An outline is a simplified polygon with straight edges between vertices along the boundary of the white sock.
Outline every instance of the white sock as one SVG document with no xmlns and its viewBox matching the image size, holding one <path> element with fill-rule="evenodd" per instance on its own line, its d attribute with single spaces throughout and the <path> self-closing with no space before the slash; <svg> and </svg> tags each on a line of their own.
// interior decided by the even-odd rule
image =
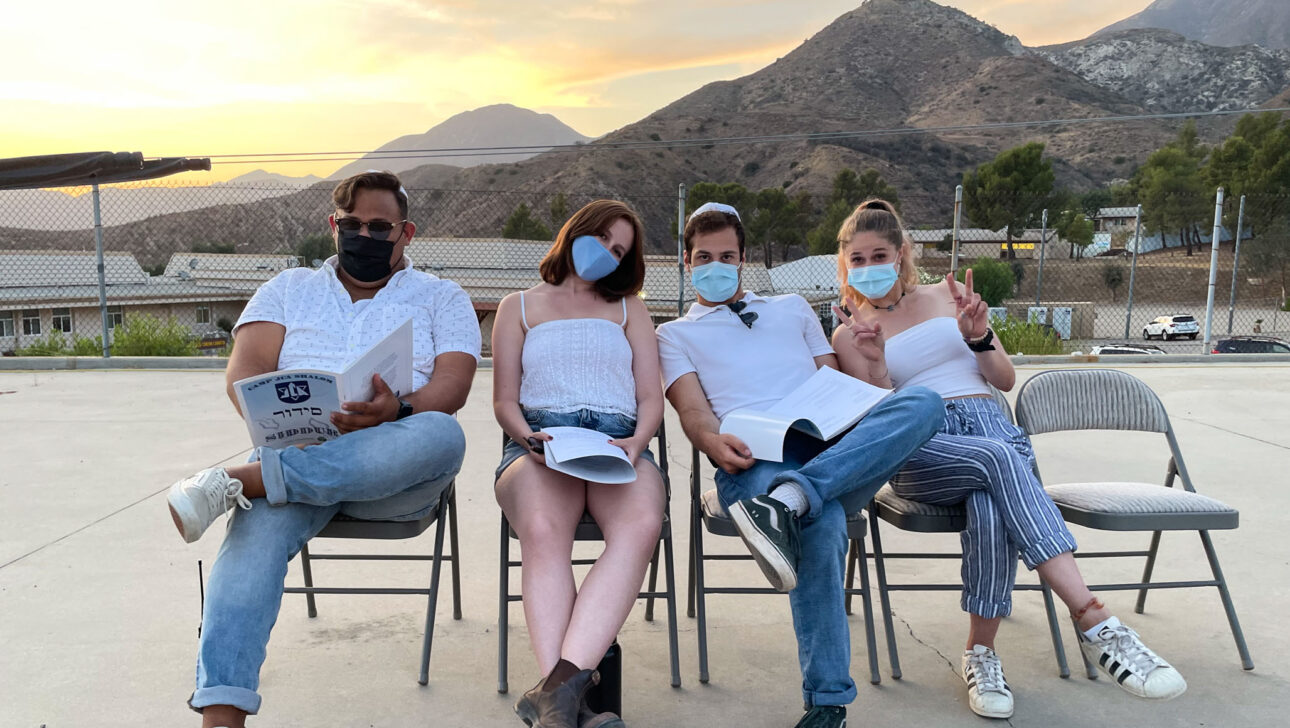
<svg viewBox="0 0 1290 728">
<path fill-rule="evenodd" d="M 1117 627 L 1122 625 L 1116 616 L 1112 616 L 1101 622 L 1089 629 L 1084 631 L 1084 635 L 1091 640 L 1097 640 L 1101 630 L 1108 627 Z"/>
<path fill-rule="evenodd" d="M 774 487 L 768 494 L 769 497 L 783 504 L 794 511 L 799 517 L 809 512 L 809 502 L 801 486 L 792 482 L 783 482 Z"/>
</svg>

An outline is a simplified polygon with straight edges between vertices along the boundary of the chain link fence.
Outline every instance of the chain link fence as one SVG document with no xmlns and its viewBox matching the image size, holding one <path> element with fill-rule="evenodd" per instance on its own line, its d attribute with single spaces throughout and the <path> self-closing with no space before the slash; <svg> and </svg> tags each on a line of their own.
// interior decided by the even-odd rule
<svg viewBox="0 0 1290 728">
<path fill-rule="evenodd" d="M 112 355 L 227 354 L 228 332 L 257 286 L 288 267 L 319 265 L 335 251 L 327 223 L 332 182 L 307 187 L 241 184 L 180 187 L 137 184 L 107 187 L 102 193 L 104 253 L 101 274 L 95 248 L 92 211 L 88 189 L 0 191 L 0 354 L 102 355 L 104 335 Z M 1204 344 L 1214 206 L 1213 195 L 1171 198 L 1139 212 L 1136 205 L 1082 210 L 1046 208 L 1043 201 L 1003 197 L 959 205 L 953 196 L 886 188 L 875 191 L 898 201 L 926 282 L 943 278 L 954 264 L 973 268 L 979 291 L 987 285 L 998 316 L 1050 329 L 1060 351 L 1092 351 L 1092 347 L 1129 344 L 1182 353 L 1200 353 Z M 829 305 L 839 299 L 836 229 L 866 190 L 808 189 L 744 191 L 736 185 L 699 184 L 684 192 L 670 183 L 629 195 L 593 190 L 475 190 L 409 189 L 410 215 L 419 228 L 407 254 L 416 268 L 462 284 L 474 303 L 487 342 L 497 304 L 506 294 L 538 283 L 537 265 L 566 217 L 594 198 L 613 197 L 633 205 L 646 224 L 647 280 L 642 295 L 658 323 L 674 317 L 694 300 L 693 290 L 678 263 L 677 216 L 713 199 L 739 206 L 749 234 L 744 286 L 763 294 L 798 293 L 815 305 L 826 328 L 833 327 Z M 1286 281 L 1290 268 L 1290 205 L 1285 197 L 1250 195 L 1225 199 L 1219 237 L 1211 340 L 1257 336 L 1290 339 L 1290 313 L 1286 310 Z M 1016 228 L 978 223 L 974 218 L 1000 219 L 988 210 L 1021 211 Z"/>
</svg>

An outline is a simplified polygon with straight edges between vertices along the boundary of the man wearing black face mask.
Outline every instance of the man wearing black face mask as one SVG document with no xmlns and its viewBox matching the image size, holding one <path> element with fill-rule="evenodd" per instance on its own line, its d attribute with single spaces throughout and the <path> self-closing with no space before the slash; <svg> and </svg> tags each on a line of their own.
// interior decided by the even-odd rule
<svg viewBox="0 0 1290 728">
<path fill-rule="evenodd" d="M 193 542 L 223 513 L 238 506 L 208 583 L 198 657 L 196 689 L 188 704 L 203 715 L 203 726 L 243 726 L 247 715 L 259 711 L 258 674 L 279 606 L 288 560 L 337 513 L 373 520 L 415 520 L 428 512 L 459 470 L 464 454 L 464 436 L 452 414 L 465 403 L 480 352 L 480 330 L 468 296 L 456 284 L 413 269 L 403 253 L 416 228 L 408 218 L 408 197 L 394 174 L 370 171 L 341 181 L 332 193 L 336 211 L 328 218 L 339 252 L 317 269 L 289 268 L 259 288 L 234 327 L 235 345 L 226 370 L 227 391 L 235 406 L 234 381 L 278 370 L 304 368 L 340 371 L 409 318 L 413 323 L 413 391 L 397 397 L 377 375 L 371 401 L 343 403 L 344 412 L 330 412 L 330 422 L 342 436 L 307 448 L 256 448 L 249 463 L 205 470 L 172 485 L 168 497 L 172 520 L 186 541 Z"/>
</svg>

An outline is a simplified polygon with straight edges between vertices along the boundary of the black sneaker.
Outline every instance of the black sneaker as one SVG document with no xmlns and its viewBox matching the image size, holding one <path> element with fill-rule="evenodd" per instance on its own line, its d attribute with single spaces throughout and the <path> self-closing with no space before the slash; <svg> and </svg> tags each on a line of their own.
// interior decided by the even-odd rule
<svg viewBox="0 0 1290 728">
<path fill-rule="evenodd" d="M 844 706 L 812 706 L 804 715 L 794 728 L 845 728 L 847 724 L 846 715 L 846 710 Z"/>
<path fill-rule="evenodd" d="M 800 527 L 797 514 L 787 506 L 767 496 L 763 495 L 736 502 L 730 509 L 730 515 L 741 537 L 750 550 L 754 559 L 774 588 L 781 592 L 789 592 L 797 585 L 796 569 L 800 556 Z"/>
</svg>

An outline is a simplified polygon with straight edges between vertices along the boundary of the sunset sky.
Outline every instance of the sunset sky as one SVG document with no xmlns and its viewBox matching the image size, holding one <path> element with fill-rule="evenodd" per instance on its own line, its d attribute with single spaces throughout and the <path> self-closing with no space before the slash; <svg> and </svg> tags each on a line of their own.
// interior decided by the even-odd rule
<svg viewBox="0 0 1290 728">
<path fill-rule="evenodd" d="M 561 2 L 503 0 L 198 0 L 75 0 L 9 3 L 4 12 L 5 43 L 0 48 L 0 157 L 96 150 L 141 151 L 150 156 L 370 150 L 398 136 L 423 131 L 458 112 L 502 101 L 552 114 L 586 135 L 597 136 L 636 120 L 711 81 L 739 77 L 767 65 L 858 4 L 858 0 L 759 1 L 753 0 L 596 0 Z M 957 0 L 948 3 L 1033 45 L 1075 40 L 1143 8 L 1151 0 Z M 328 174 L 343 162 L 280 164 L 269 169 L 289 175 Z M 265 165 L 219 165 L 202 179 L 226 179 Z"/>
</svg>

